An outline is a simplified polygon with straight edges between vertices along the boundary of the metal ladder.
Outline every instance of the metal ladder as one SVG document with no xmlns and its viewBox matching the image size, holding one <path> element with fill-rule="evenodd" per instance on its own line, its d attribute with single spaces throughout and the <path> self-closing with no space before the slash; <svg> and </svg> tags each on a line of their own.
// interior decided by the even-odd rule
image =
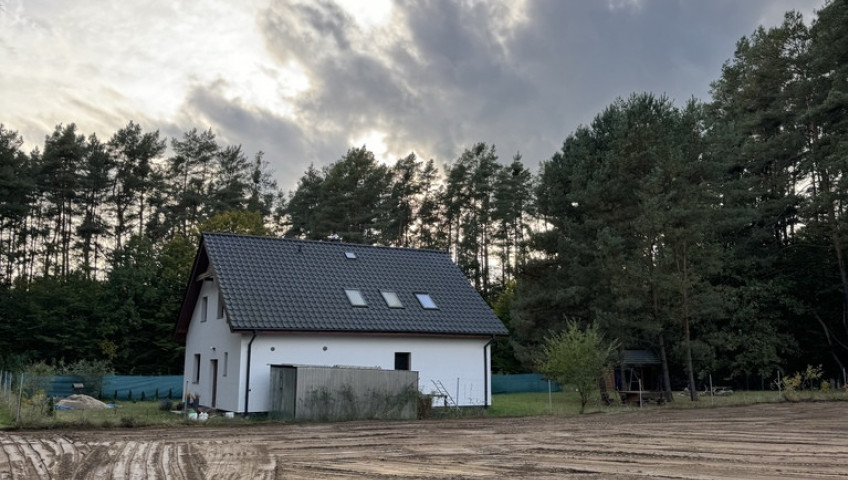
<svg viewBox="0 0 848 480">
<path fill-rule="evenodd" d="M 447 389 L 444 386 L 440 380 L 435 380 L 431 380 L 431 381 L 435 387 L 439 395 L 444 398 L 447 406 L 456 407 L 457 405 L 455 401 L 451 396 Z"/>
</svg>

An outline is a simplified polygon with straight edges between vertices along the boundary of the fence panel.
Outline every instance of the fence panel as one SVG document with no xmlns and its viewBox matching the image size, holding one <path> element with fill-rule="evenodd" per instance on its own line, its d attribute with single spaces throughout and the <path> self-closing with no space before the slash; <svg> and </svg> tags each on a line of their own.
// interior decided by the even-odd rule
<svg viewBox="0 0 848 480">
<path fill-rule="evenodd" d="M 183 392 L 183 376 L 140 376 L 108 375 L 103 377 L 100 396 L 103 401 L 118 400 L 141 400 L 143 395 L 144 399 L 151 400 L 155 398 L 164 399 L 168 398 L 178 400 L 182 398 Z M 82 384 L 85 392 L 89 392 L 91 385 L 86 385 L 84 377 L 63 375 L 50 377 L 40 377 L 32 380 L 32 388 L 44 390 L 48 396 L 60 398 L 76 393 L 75 384 Z"/>
<path fill-rule="evenodd" d="M 549 382 L 541 374 L 533 373 L 531 374 L 492 375 L 492 394 L 509 393 L 521 393 L 548 392 L 549 386 Z M 551 391 L 557 392 L 562 391 L 561 386 L 556 382 L 551 381 L 550 384 Z"/>
</svg>

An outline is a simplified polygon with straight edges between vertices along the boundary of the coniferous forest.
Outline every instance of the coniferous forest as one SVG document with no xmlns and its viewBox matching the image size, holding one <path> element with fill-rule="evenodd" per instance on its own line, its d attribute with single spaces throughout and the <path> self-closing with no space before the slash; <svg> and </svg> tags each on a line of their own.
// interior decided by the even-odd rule
<svg viewBox="0 0 848 480">
<path fill-rule="evenodd" d="M 166 138 L 131 121 L 107 139 L 78 131 L 73 123 L 59 125 L 31 152 L 22 151 L 23 139 L 11 126 L 0 126 L 0 368 L 11 369 L 34 362 L 110 361 L 117 374 L 181 374 L 183 354 L 171 335 L 201 230 L 318 239 L 338 234 L 345 242 L 449 250 L 453 259 L 508 326 L 511 336 L 496 343 L 494 367 L 499 373 L 531 370 L 544 338 L 572 321 L 595 325 L 625 348 L 652 349 L 665 360 L 673 387 L 697 389 L 708 375 L 739 387 L 766 388 L 779 370 L 788 373 L 821 364 L 826 377 L 845 382 L 848 350 L 848 1 L 831 1 L 808 22 L 792 11 L 777 28 L 760 28 L 742 39 L 712 84 L 711 99 L 676 103 L 657 93 L 640 93 L 614 100 L 587 125 L 578 127 L 534 173 L 519 154 L 501 157 L 492 143 L 471 144 L 454 159 L 425 160 L 411 154 L 390 165 L 379 164 L 366 146 L 350 149 L 326 168 L 308 167 L 291 193 L 279 190 L 263 153 L 245 153 L 239 145 L 222 145 L 211 130 L 190 129 L 178 138 Z"/>
</svg>

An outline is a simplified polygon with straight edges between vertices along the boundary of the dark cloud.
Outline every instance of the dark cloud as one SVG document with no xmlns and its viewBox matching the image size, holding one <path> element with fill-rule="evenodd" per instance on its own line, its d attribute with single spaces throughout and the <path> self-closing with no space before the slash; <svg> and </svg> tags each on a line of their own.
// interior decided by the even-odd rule
<svg viewBox="0 0 848 480">
<path fill-rule="evenodd" d="M 352 133 L 370 130 L 384 131 L 391 151 L 400 154 L 414 149 L 448 163 L 477 140 L 496 144 L 504 162 L 519 150 L 529 165 L 550 157 L 578 124 L 585 124 L 616 98 L 645 91 L 666 95 L 680 105 L 693 96 L 707 101 L 710 82 L 719 77 L 722 63 L 733 55 L 735 42 L 766 19 L 776 25 L 794 2 L 747 1 L 683 2 L 664 1 L 620 2 L 612 9 L 609 3 L 592 0 L 575 1 L 535 0 L 527 3 L 526 19 L 509 28 L 503 5 L 487 2 L 434 1 L 407 1 L 396 5 L 396 29 L 405 33 L 401 43 L 382 42 L 383 38 L 362 39 L 363 32 L 345 12 L 325 1 L 300 5 L 274 4 L 258 16 L 269 49 L 283 62 L 296 57 L 307 70 L 314 86 L 308 95 L 297 100 L 298 125 L 281 122 L 287 131 L 278 139 L 293 142 L 294 150 L 313 156 L 317 165 L 333 162 L 349 147 L 343 144 Z M 226 119 L 229 128 L 245 130 L 232 118 Z"/>
<path fill-rule="evenodd" d="M 201 128 L 211 127 L 222 144 L 242 144 L 246 154 L 251 157 L 260 150 L 265 153 L 264 158 L 273 169 L 280 184 L 285 190 L 292 189 L 313 159 L 339 158 L 347 146 L 329 139 L 314 139 L 300 124 L 274 115 L 269 112 L 252 109 L 227 100 L 213 89 L 195 88 L 187 98 L 184 111 L 192 112 L 192 117 L 183 119 L 180 123 Z M 183 132 L 179 132 L 170 136 L 181 136 Z"/>
</svg>

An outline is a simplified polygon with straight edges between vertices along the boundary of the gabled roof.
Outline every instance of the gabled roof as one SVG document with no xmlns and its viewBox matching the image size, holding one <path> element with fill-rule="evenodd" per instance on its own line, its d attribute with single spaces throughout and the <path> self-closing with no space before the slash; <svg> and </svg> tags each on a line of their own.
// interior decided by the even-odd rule
<svg viewBox="0 0 848 480">
<path fill-rule="evenodd" d="M 508 334 L 505 327 L 445 252 L 289 239 L 208 233 L 203 235 L 194 264 L 175 333 L 178 340 L 184 341 L 202 281 L 197 278 L 208 272 L 217 280 L 223 296 L 231 331 L 319 332 L 351 332 L 489 336 Z M 366 299 L 367 307 L 352 307 L 345 289 L 358 289 Z M 404 308 L 390 308 L 382 296 L 381 291 L 394 292 Z M 429 294 L 438 309 L 425 309 L 414 295 Z"/>
</svg>

